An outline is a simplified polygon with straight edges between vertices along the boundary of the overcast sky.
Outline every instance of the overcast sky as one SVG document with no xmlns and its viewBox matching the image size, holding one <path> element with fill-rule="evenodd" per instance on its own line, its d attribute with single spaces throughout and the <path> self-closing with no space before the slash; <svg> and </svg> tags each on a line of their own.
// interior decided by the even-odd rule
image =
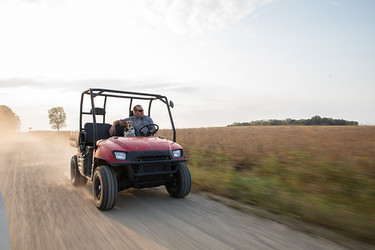
<svg viewBox="0 0 375 250">
<path fill-rule="evenodd" d="M 27 0 L 0 0 L 0 105 L 7 105 L 20 117 L 23 130 L 42 130 L 51 129 L 48 122 L 48 108 L 63 106 L 67 114 L 67 130 L 77 129 L 80 92 L 90 87 L 98 87 L 155 93 L 168 96 L 175 104 L 173 111 L 176 128 L 225 126 L 234 122 L 250 121 L 264 119 L 309 118 L 315 115 L 357 121 L 361 124 L 375 125 L 375 0 L 152 0 Z"/>
</svg>

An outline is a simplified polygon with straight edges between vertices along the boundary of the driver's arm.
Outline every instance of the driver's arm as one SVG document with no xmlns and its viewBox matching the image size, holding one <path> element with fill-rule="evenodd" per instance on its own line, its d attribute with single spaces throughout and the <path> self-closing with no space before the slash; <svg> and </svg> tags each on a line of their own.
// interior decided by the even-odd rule
<svg viewBox="0 0 375 250">
<path fill-rule="evenodd" d="M 116 126 L 120 124 L 121 120 L 115 120 L 109 130 L 109 133 L 111 136 L 114 135 L 116 128 Z"/>
</svg>

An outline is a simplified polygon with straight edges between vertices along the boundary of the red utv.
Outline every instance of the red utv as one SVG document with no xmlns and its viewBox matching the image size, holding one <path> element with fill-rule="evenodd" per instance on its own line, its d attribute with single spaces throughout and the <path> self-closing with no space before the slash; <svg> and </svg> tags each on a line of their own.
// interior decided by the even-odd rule
<svg viewBox="0 0 375 250">
<path fill-rule="evenodd" d="M 168 102 L 167 97 L 160 95 L 104 89 L 91 89 L 84 91 L 81 96 L 80 113 L 80 130 L 71 134 L 71 145 L 78 149 L 77 155 L 72 156 L 70 168 L 71 181 L 74 186 L 85 185 L 88 179 L 93 182 L 93 194 L 96 207 L 101 210 L 108 210 L 113 208 L 116 202 L 118 192 L 130 188 L 146 188 L 164 185 L 171 197 L 182 198 L 189 194 L 191 187 L 191 176 L 189 170 L 185 164 L 186 160 L 182 146 L 176 143 L 176 133 L 171 113 L 170 107 L 173 107 L 173 102 Z M 173 142 L 155 135 L 159 127 L 155 123 L 144 127 L 147 132 L 141 136 L 124 137 L 124 128 L 117 125 L 115 136 L 109 136 L 110 123 L 105 123 L 107 100 L 117 99 L 119 98 L 128 99 L 129 103 L 128 113 L 132 115 L 132 107 L 134 99 L 148 102 L 148 116 L 150 116 L 152 103 L 161 102 L 166 106 L 173 132 Z M 94 105 L 97 97 L 105 99 L 100 108 Z M 84 97 L 89 97 L 88 105 L 84 106 Z M 96 120 L 102 116 L 101 124 Z M 90 121 L 83 124 L 83 118 Z M 84 107 L 90 107 L 86 111 Z"/>
</svg>

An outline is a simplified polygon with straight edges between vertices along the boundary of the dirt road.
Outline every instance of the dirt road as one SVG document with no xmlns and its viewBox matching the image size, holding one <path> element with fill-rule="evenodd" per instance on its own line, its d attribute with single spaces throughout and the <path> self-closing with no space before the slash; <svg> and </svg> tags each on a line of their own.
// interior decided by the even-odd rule
<svg viewBox="0 0 375 250">
<path fill-rule="evenodd" d="M 1 141 L 3 146 L 0 155 L 0 187 L 5 205 L 9 230 L 9 241 L 10 249 L 342 249 L 342 247 L 327 240 L 296 231 L 276 222 L 247 215 L 216 202 L 192 193 L 184 199 L 174 199 L 169 197 L 164 188 L 137 190 L 132 189 L 120 192 L 117 204 L 113 210 L 102 212 L 95 207 L 91 193 L 92 183 L 78 189 L 71 185 L 69 177 L 70 158 L 76 152 L 67 143 L 52 138 L 51 142 L 25 134 L 24 135 Z"/>
</svg>

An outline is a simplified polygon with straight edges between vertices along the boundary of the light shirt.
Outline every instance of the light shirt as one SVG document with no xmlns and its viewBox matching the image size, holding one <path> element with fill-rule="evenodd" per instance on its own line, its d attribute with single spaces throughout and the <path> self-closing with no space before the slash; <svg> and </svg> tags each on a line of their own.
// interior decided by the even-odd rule
<svg viewBox="0 0 375 250">
<path fill-rule="evenodd" d="M 146 125 L 150 124 L 154 124 L 153 120 L 148 116 L 143 116 L 142 118 L 138 118 L 135 116 L 131 116 L 131 117 L 120 120 L 123 122 L 130 121 L 128 120 L 132 121 L 135 129 L 135 132 L 136 136 L 140 136 L 139 129 Z M 147 133 L 147 128 L 144 128 L 142 131 L 145 133 Z"/>
</svg>

